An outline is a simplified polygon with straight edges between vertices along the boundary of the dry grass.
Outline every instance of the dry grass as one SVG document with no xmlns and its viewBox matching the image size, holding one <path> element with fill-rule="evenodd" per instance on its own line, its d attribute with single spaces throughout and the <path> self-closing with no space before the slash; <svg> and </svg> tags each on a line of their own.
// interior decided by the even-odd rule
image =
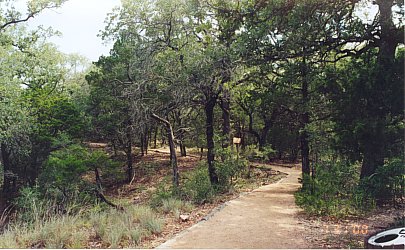
<svg viewBox="0 0 405 250">
<path fill-rule="evenodd" d="M 101 212 L 96 212 L 75 216 L 57 216 L 47 221 L 37 221 L 32 224 L 16 224 L 10 225 L 0 237 L 0 248 L 87 248 L 89 241 L 97 241 L 101 247 L 107 247 L 115 248 L 124 247 L 135 247 L 141 242 L 142 238 L 154 234 L 159 234 L 162 230 L 164 222 L 160 217 L 149 208 L 144 206 L 128 206 L 124 212 L 118 211 L 113 209 Z"/>
</svg>

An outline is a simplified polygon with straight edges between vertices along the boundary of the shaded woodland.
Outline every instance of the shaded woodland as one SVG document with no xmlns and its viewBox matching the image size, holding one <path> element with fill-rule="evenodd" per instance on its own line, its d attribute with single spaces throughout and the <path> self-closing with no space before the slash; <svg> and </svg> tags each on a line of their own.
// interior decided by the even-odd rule
<svg viewBox="0 0 405 250">
<path fill-rule="evenodd" d="M 302 190 L 296 194 L 296 202 L 310 214 L 341 216 L 357 215 L 381 206 L 404 207 L 404 57 L 403 0 L 361 0 L 303 0 L 281 1 L 245 0 L 224 1 L 174 0 L 125 0 L 105 18 L 106 27 L 100 34 L 101 38 L 114 44 L 109 54 L 92 63 L 80 56 L 62 54 L 47 39 L 55 32 L 44 27 L 29 31 L 24 24 L 45 9 L 59 7 L 64 1 L 28 1 L 27 12 L 20 12 L 13 8 L 13 1 L 0 1 L 0 79 L 1 209 L 0 226 L 6 231 L 8 216 L 29 228 L 37 218 L 31 213 L 41 209 L 32 207 L 31 200 L 50 208 L 37 216 L 46 221 L 57 216 L 75 216 L 86 210 L 105 212 L 110 207 L 115 213 L 148 214 L 150 221 L 145 224 L 151 234 L 159 233 L 160 222 L 149 208 L 142 212 L 125 206 L 109 194 L 109 188 L 115 185 L 132 185 L 139 188 L 148 172 L 152 179 L 163 166 L 149 167 L 143 160 L 155 150 L 166 150 L 168 163 L 164 166 L 169 178 L 150 198 L 151 207 L 161 207 L 163 203 L 175 199 L 180 210 L 190 204 L 209 203 L 213 197 L 233 189 L 237 179 L 252 179 L 251 162 L 300 163 L 302 171 Z M 197 166 L 189 172 L 179 168 L 179 160 L 191 156 L 199 160 Z M 131 230 L 136 247 L 142 234 Z M 372 7 L 379 9 L 375 16 L 366 16 Z M 119 240 L 102 246 L 124 246 Z M 108 220 L 121 220 L 118 214 L 113 214 Z M 99 221 L 101 215 L 92 214 L 92 220 Z M 46 247 L 40 243 L 23 247 Z M 241 138 L 241 144 L 234 144 L 234 138 Z M 74 246 L 55 243 L 54 247 Z"/>
</svg>

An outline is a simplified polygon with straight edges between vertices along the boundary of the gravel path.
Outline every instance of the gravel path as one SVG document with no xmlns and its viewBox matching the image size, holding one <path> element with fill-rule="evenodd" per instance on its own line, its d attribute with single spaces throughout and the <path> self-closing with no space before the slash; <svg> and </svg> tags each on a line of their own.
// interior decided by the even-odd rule
<svg viewBox="0 0 405 250">
<path fill-rule="evenodd" d="M 159 246 L 158 248 L 271 248 L 308 248 L 308 244 L 305 241 L 305 228 L 299 223 L 298 216 L 299 209 L 295 204 L 294 193 L 300 186 L 298 179 L 301 175 L 301 171 L 296 168 L 291 168 L 276 166 L 270 166 L 271 168 L 289 174 L 284 178 L 276 183 L 261 187 L 248 194 L 242 196 L 229 202 L 219 211 L 215 213 L 206 221 L 201 222 L 182 232 L 174 238 Z"/>
</svg>

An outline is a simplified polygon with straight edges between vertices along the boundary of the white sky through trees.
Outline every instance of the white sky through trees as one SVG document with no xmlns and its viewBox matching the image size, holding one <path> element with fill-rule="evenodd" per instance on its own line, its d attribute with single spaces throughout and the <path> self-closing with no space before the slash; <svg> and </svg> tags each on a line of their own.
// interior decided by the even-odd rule
<svg viewBox="0 0 405 250">
<path fill-rule="evenodd" d="M 100 55 L 107 55 L 113 44 L 104 45 L 100 37 L 97 36 L 105 26 L 104 21 L 108 13 L 112 12 L 113 8 L 121 4 L 121 0 L 68 0 L 61 8 L 44 11 L 28 22 L 29 27 L 34 28 L 39 25 L 46 27 L 51 27 L 55 30 L 60 31 L 63 35 L 51 38 L 50 42 L 55 43 L 62 52 L 67 53 L 77 53 L 86 57 L 92 61 L 97 61 Z M 362 5 L 358 6 L 357 14 L 364 20 L 372 20 L 377 11 L 376 6 L 369 5 L 369 1 L 364 1 Z M 16 0 L 18 8 L 25 9 L 26 0 Z"/>
<path fill-rule="evenodd" d="M 102 54 L 107 55 L 113 44 L 103 45 L 102 39 L 97 36 L 105 26 L 104 21 L 108 13 L 112 12 L 113 8 L 120 5 L 120 0 L 68 0 L 62 7 L 57 9 L 45 10 L 34 18 L 29 20 L 28 25 L 32 28 L 41 25 L 45 27 L 51 27 L 55 30 L 59 31 L 63 34 L 58 37 L 52 37 L 49 41 L 56 44 L 61 51 L 65 53 L 77 53 L 86 57 L 92 61 L 97 61 Z M 21 1 L 22 5 L 27 1 Z"/>
</svg>

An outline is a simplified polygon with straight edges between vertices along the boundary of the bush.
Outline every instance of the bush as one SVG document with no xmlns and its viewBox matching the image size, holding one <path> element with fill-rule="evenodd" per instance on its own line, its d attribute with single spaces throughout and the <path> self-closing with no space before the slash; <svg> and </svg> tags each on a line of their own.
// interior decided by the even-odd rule
<svg viewBox="0 0 405 250">
<path fill-rule="evenodd" d="M 254 145 L 248 145 L 243 152 L 243 154 L 242 155 L 247 159 L 251 161 L 255 161 L 266 162 L 275 157 L 276 155 L 276 150 L 275 150 L 270 146 L 266 146 L 261 150 L 260 150 Z"/>
<path fill-rule="evenodd" d="M 373 208 L 374 207 L 374 203 L 370 196 L 359 187 L 359 171 L 358 166 L 348 164 L 344 162 L 323 162 L 315 167 L 316 173 L 315 178 L 304 177 L 304 181 L 307 185 L 307 189 L 301 189 L 301 191 L 296 193 L 296 203 L 304 208 L 309 214 L 316 215 L 328 215 L 338 217 L 343 217 L 360 213 Z"/>
<path fill-rule="evenodd" d="M 376 201 L 378 205 L 390 203 L 396 204 L 398 200 L 403 199 L 404 197 L 405 178 L 404 159 L 393 159 L 387 162 L 384 166 L 378 167 L 375 173 L 369 177 L 363 180 L 362 185 L 363 191 L 371 195 Z"/>
<path fill-rule="evenodd" d="M 104 170 L 109 170 L 113 168 L 117 168 L 118 164 L 109 159 L 107 155 L 101 151 L 91 151 L 77 144 L 73 144 L 62 148 L 51 153 L 44 165 L 38 181 L 41 188 L 36 188 L 42 199 L 54 202 L 57 205 L 60 212 L 75 208 L 71 205 L 76 204 L 76 211 L 87 205 L 94 205 L 95 198 L 94 195 L 95 184 L 83 176 L 96 168 Z M 22 198 L 21 201 L 26 198 Z"/>
<path fill-rule="evenodd" d="M 171 184 L 170 186 L 164 182 L 162 182 L 158 187 L 156 191 L 152 194 L 151 199 L 149 203 L 153 208 L 157 208 L 162 206 L 162 201 L 165 200 L 175 197 L 176 197 L 176 192 L 174 192 L 173 187 Z"/>
<path fill-rule="evenodd" d="M 187 199 L 191 200 L 197 204 L 201 204 L 205 202 L 210 202 L 215 194 L 215 191 L 210 182 L 209 177 L 208 170 L 204 163 L 186 176 L 186 180 L 183 187 L 182 194 Z"/>
<path fill-rule="evenodd" d="M 233 179 L 239 177 L 243 173 L 248 171 L 248 161 L 242 157 L 238 157 L 231 149 L 225 149 L 221 148 L 216 150 L 218 161 L 215 162 L 215 169 L 216 169 L 219 181 L 219 185 L 217 188 L 222 191 L 228 191 L 233 184 Z"/>
</svg>

